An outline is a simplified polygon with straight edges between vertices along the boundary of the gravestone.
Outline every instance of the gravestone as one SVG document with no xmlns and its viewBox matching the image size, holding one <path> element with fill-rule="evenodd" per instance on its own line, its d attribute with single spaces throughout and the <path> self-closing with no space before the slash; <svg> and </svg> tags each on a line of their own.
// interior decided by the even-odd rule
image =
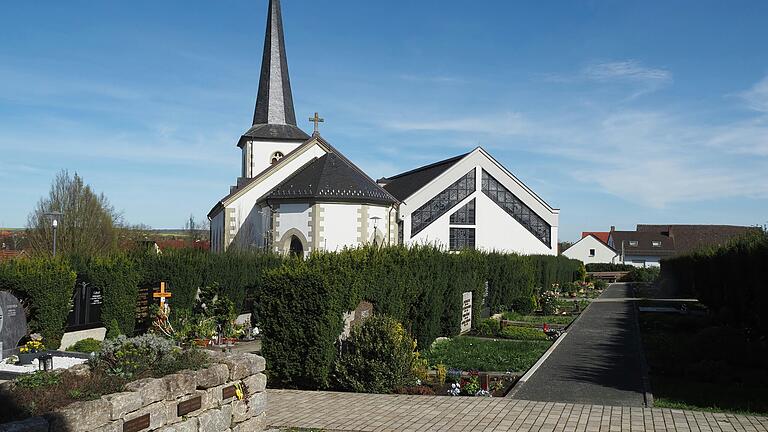
<svg viewBox="0 0 768 432">
<path fill-rule="evenodd" d="M 4 291 L 0 291 L 0 359 L 4 358 L 8 355 L 12 354 L 21 339 L 27 335 L 27 323 L 23 307 L 18 299 L 9 292 Z"/>
<path fill-rule="evenodd" d="M 374 305 L 367 301 L 361 301 L 355 310 L 344 314 L 344 329 L 340 337 L 341 340 L 346 340 L 351 333 L 351 330 L 353 326 L 361 324 L 368 318 L 373 315 Z"/>
<path fill-rule="evenodd" d="M 471 330 L 472 318 L 472 292 L 464 292 L 463 295 L 463 299 L 462 314 L 460 331 L 462 334 L 467 332 Z"/>
</svg>

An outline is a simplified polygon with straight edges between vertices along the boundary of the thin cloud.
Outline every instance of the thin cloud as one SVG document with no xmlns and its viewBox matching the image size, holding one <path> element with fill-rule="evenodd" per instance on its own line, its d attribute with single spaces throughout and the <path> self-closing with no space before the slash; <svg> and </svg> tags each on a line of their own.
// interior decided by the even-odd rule
<svg viewBox="0 0 768 432">
<path fill-rule="evenodd" d="M 499 115 L 477 116 L 434 120 L 430 121 L 409 121 L 393 120 L 382 125 L 386 128 L 402 131 L 441 131 L 458 132 L 482 134 L 505 135 L 517 135 L 522 133 L 526 130 L 527 126 L 522 116 L 518 113 L 509 112 Z"/>
<path fill-rule="evenodd" d="M 768 75 L 748 90 L 740 94 L 741 97 L 751 109 L 764 113 L 768 113 Z"/>
</svg>

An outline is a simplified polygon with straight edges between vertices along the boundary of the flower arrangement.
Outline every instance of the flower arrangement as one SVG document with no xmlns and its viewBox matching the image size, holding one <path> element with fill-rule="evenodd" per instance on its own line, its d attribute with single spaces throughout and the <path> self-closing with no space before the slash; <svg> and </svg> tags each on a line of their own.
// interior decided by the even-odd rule
<svg viewBox="0 0 768 432">
<path fill-rule="evenodd" d="M 31 335 L 30 336 L 30 340 L 23 345 L 20 349 L 20 353 L 36 353 L 41 352 L 46 350 L 46 348 L 42 341 L 42 336 L 36 333 Z"/>
<path fill-rule="evenodd" d="M 452 396 L 459 396 L 461 393 L 461 385 L 458 383 L 453 383 L 452 382 L 451 387 L 448 391 L 448 393 Z"/>
</svg>

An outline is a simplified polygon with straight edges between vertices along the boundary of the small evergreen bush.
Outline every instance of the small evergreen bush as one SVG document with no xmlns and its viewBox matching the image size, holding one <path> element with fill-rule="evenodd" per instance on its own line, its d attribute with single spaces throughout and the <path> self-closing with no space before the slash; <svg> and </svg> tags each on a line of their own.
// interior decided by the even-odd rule
<svg viewBox="0 0 768 432">
<path fill-rule="evenodd" d="M 92 338 L 86 338 L 78 341 L 74 344 L 67 348 L 67 351 L 73 352 L 88 353 L 96 352 L 100 351 L 102 342 Z"/>
<path fill-rule="evenodd" d="M 548 340 L 548 336 L 539 328 L 515 326 L 507 326 L 500 330 L 499 336 L 507 339 L 522 340 Z"/>
<path fill-rule="evenodd" d="M 493 337 L 497 335 L 500 329 L 500 321 L 490 318 L 481 320 L 477 326 L 477 335 L 485 337 Z"/>
<path fill-rule="evenodd" d="M 413 365 L 419 356 L 415 351 L 416 341 L 409 336 L 402 324 L 387 316 L 374 316 L 352 329 L 350 337 L 342 345 L 341 353 L 334 364 L 333 380 L 337 388 L 348 391 L 375 393 L 391 393 L 394 389 L 412 386 L 417 383 Z"/>
</svg>

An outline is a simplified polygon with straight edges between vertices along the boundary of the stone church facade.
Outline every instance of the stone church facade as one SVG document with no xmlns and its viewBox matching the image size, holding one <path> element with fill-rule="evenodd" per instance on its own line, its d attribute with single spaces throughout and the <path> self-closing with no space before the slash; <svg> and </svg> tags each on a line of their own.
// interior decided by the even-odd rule
<svg viewBox="0 0 768 432">
<path fill-rule="evenodd" d="M 390 177 L 374 181 L 315 131 L 311 136 L 297 127 L 286 56 L 281 12 L 279 0 L 270 0 L 260 80 L 252 127 L 245 132 L 237 143 L 242 155 L 241 174 L 235 186 L 209 211 L 211 247 L 214 252 L 223 252 L 229 248 L 266 250 L 303 255 L 316 251 L 332 251 L 366 245 L 431 244 L 450 250 L 472 248 L 529 254 L 556 254 L 559 211 L 549 205 L 480 147 L 466 154 Z"/>
</svg>

